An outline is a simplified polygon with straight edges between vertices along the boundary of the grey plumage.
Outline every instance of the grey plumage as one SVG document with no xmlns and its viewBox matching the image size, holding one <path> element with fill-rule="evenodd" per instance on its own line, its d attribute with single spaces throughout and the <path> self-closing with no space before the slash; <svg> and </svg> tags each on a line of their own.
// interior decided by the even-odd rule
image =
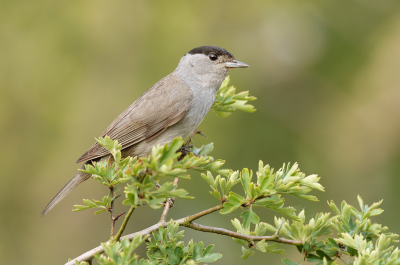
<svg viewBox="0 0 400 265">
<path fill-rule="evenodd" d="M 174 72 L 157 82 L 114 120 L 101 135 L 102 138 L 108 135 L 111 139 L 116 140 L 122 145 L 122 156 L 144 156 L 149 155 L 154 145 L 167 143 L 180 136 L 186 138 L 197 128 L 212 106 L 221 83 L 228 75 L 231 68 L 249 67 L 246 64 L 236 61 L 232 54 L 222 48 L 213 46 L 202 46 L 194 49 L 183 56 Z M 90 175 L 78 172 L 50 202 L 42 212 L 42 217 L 49 211 L 79 184 L 88 179 Z M 96 142 L 92 147 L 79 158 L 75 163 L 89 163 L 109 156 L 109 152 Z"/>
</svg>

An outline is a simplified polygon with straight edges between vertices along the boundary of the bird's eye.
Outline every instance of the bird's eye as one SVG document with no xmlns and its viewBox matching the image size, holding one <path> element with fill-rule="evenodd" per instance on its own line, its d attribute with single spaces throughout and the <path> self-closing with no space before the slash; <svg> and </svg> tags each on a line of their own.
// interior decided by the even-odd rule
<svg viewBox="0 0 400 265">
<path fill-rule="evenodd" d="M 209 55 L 210 60 L 214 61 L 218 59 L 218 56 L 217 55 L 212 53 L 212 54 Z"/>
</svg>

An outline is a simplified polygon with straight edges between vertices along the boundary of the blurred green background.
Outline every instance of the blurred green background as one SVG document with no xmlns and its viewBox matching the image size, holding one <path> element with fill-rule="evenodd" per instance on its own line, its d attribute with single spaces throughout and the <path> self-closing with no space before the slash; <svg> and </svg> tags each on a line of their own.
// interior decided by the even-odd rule
<svg viewBox="0 0 400 265">
<path fill-rule="evenodd" d="M 277 169 L 285 162 L 299 162 L 302 172 L 319 174 L 327 192 L 312 192 L 321 200 L 316 204 L 288 197 L 286 204 L 305 210 L 308 219 L 321 211 L 331 211 L 325 202 L 332 199 L 339 203 L 344 200 L 357 206 L 356 197 L 359 193 L 367 204 L 383 199 L 384 214 L 375 220 L 388 226 L 392 232 L 400 232 L 399 192 L 400 150 L 400 2 L 386 0 L 284 1 L 107 1 L 103 0 L 69 1 L 4 1 L 0 2 L 0 134 L 1 138 L 0 255 L 2 264 L 62 264 L 107 240 L 109 235 L 109 215 L 93 216 L 91 211 L 71 213 L 72 205 L 81 203 L 82 198 L 100 198 L 108 191 L 92 179 L 81 185 L 44 218 L 39 218 L 41 211 L 49 201 L 76 172 L 75 160 L 88 149 L 111 121 L 155 82 L 174 70 L 181 57 L 192 48 L 203 45 L 215 45 L 227 48 L 238 60 L 248 63 L 251 68 L 231 71 L 231 81 L 240 91 L 248 90 L 259 99 L 253 102 L 258 111 L 252 114 L 238 112 L 223 120 L 211 112 L 199 127 L 209 138 L 195 137 L 196 144 L 215 142 L 213 157 L 227 159 L 226 166 L 235 169 L 246 167 L 256 170 L 259 158 Z M 258 252 L 248 261 L 240 260 L 241 247 L 228 237 L 187 230 L 185 239 L 217 244 L 214 250 L 223 254 L 223 259 L 216 264 L 280 264 L 283 257 Z M 209 186 L 195 172 L 190 180 L 179 181 L 180 186 L 188 190 L 197 200 L 178 201 L 168 217 L 178 218 L 216 205 L 217 201 L 208 194 Z M 134 232 L 157 222 L 161 213 L 142 206 L 137 210 L 126 232 Z M 229 221 L 241 214 L 236 212 L 227 216 L 216 214 L 200 219 L 199 223 L 233 229 Z M 294 248 L 288 248 L 287 258 L 298 261 L 302 258 Z M 257 211 L 263 221 L 271 222 L 275 213 Z M 145 256 L 143 247 L 137 254 Z"/>
</svg>

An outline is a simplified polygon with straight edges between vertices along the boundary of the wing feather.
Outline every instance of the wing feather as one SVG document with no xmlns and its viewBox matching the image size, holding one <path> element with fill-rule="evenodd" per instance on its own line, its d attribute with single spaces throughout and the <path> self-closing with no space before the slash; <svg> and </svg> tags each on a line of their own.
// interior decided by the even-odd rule
<svg viewBox="0 0 400 265">
<path fill-rule="evenodd" d="M 191 106 L 193 95 L 188 86 L 179 78 L 171 74 L 159 81 L 148 90 L 123 112 L 112 122 L 102 134 L 101 137 L 109 136 L 111 139 L 116 140 L 121 144 L 123 149 L 145 140 L 149 140 L 153 139 L 162 133 L 170 126 L 180 121 L 185 115 Z M 98 158 L 110 153 L 96 142 L 92 147 L 79 158 L 76 163 L 84 162 Z"/>
</svg>

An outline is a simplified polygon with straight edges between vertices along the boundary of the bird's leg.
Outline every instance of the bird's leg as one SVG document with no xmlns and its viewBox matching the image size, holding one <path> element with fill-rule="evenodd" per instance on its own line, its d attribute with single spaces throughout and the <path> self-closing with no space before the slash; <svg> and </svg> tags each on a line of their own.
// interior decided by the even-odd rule
<svg viewBox="0 0 400 265">
<path fill-rule="evenodd" d="M 200 131 L 196 130 L 198 129 L 196 128 L 191 135 L 185 145 L 189 145 L 191 141 L 195 134 L 199 134 L 207 138 L 207 136 Z"/>
<path fill-rule="evenodd" d="M 185 146 L 189 145 L 192 139 L 196 133 L 197 131 L 197 127 L 192 133 L 188 139 L 185 145 L 187 145 Z"/>
<path fill-rule="evenodd" d="M 181 152 L 181 156 L 178 159 L 178 161 L 182 160 L 185 156 L 193 152 L 188 148 L 193 148 L 193 145 L 188 145 L 187 144 L 183 145 L 180 149 L 179 147 L 178 152 Z"/>
</svg>

